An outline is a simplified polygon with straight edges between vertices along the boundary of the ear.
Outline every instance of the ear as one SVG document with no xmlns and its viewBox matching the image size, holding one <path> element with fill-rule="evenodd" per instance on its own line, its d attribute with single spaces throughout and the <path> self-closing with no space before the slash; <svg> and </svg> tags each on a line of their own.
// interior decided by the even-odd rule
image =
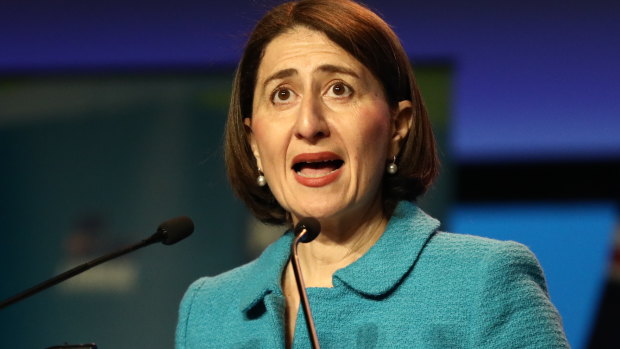
<svg viewBox="0 0 620 349">
<path fill-rule="evenodd" d="M 251 147 L 252 151 L 257 163 L 257 167 L 262 170 L 261 160 L 260 159 L 260 155 L 252 130 L 252 118 L 248 117 L 247 117 L 243 119 L 243 120 L 245 127 L 247 137 Z"/>
<path fill-rule="evenodd" d="M 406 138 L 410 130 L 413 120 L 413 110 L 411 101 L 407 100 L 399 101 L 397 108 L 392 115 L 392 120 L 391 137 L 388 156 L 390 160 L 399 153 L 404 139 Z"/>
</svg>

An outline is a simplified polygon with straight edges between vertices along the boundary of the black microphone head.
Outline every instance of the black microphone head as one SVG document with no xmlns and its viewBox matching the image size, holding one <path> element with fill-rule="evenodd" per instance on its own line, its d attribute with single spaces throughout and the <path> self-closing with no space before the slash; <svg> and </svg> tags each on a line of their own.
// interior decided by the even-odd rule
<svg viewBox="0 0 620 349">
<path fill-rule="evenodd" d="M 321 227 L 319 222 L 316 218 L 312 217 L 305 217 L 300 220 L 295 227 L 294 231 L 296 235 L 299 235 L 305 228 L 306 232 L 300 240 L 301 242 L 306 243 L 313 241 L 319 234 L 321 230 Z"/>
<path fill-rule="evenodd" d="M 161 242 L 166 245 L 170 245 L 174 244 L 192 234 L 194 230 L 194 224 L 190 217 L 185 216 L 181 216 L 166 221 L 160 224 L 157 230 L 157 233 L 160 237 Z"/>
</svg>

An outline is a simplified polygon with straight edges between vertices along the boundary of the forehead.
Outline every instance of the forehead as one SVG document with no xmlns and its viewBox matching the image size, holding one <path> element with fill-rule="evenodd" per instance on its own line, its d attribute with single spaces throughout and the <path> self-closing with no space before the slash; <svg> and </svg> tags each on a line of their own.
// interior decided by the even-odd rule
<svg viewBox="0 0 620 349">
<path fill-rule="evenodd" d="M 366 69 L 361 63 L 342 48 L 327 37 L 324 33 L 304 27 L 294 27 L 294 28 L 281 34 L 276 37 L 266 46 L 264 54 L 259 66 L 257 77 L 259 82 L 271 73 L 286 69 L 295 69 L 301 72 L 305 70 L 310 70 L 324 64 L 337 64 L 348 68 L 358 70 L 361 74 Z"/>
</svg>

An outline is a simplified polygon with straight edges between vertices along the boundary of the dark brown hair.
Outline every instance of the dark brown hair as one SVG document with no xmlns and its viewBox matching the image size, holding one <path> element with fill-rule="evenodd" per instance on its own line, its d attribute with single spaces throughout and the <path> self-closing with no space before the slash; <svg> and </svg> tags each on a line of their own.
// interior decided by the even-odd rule
<svg viewBox="0 0 620 349">
<path fill-rule="evenodd" d="M 266 223 L 280 224 L 290 222 L 289 214 L 281 207 L 267 186 L 259 187 L 256 183 L 258 172 L 255 159 L 248 140 L 248 134 L 242 119 L 252 117 L 252 104 L 258 69 L 266 47 L 275 37 L 297 26 L 302 26 L 321 32 L 363 64 L 383 85 L 388 104 L 395 108 L 400 100 L 412 101 L 412 126 L 397 158 L 398 172 L 393 175 L 384 175 L 382 193 L 384 211 L 391 212 L 397 202 L 401 200 L 413 201 L 426 191 L 438 173 L 439 163 L 436 153 L 434 138 L 429 120 L 407 56 L 397 36 L 381 18 L 366 7 L 349 0 L 302 0 L 284 3 L 272 9 L 259 21 L 250 36 L 235 75 L 225 134 L 225 159 L 228 174 L 233 190 L 248 206 L 257 218 Z"/>
</svg>

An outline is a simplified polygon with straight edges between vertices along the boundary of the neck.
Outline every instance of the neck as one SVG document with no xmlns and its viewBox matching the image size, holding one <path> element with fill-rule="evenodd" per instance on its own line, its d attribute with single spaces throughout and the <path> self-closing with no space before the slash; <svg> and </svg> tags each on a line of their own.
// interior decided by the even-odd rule
<svg viewBox="0 0 620 349">
<path fill-rule="evenodd" d="M 387 219 L 384 214 L 379 200 L 375 205 L 371 206 L 364 212 L 357 212 L 353 218 L 334 220 L 326 220 L 321 222 L 322 227 L 320 235 L 313 242 L 302 244 L 298 247 L 300 262 L 305 281 L 307 287 L 332 287 L 332 276 L 336 271 L 349 265 L 365 254 L 381 236 L 387 224 Z"/>
</svg>

